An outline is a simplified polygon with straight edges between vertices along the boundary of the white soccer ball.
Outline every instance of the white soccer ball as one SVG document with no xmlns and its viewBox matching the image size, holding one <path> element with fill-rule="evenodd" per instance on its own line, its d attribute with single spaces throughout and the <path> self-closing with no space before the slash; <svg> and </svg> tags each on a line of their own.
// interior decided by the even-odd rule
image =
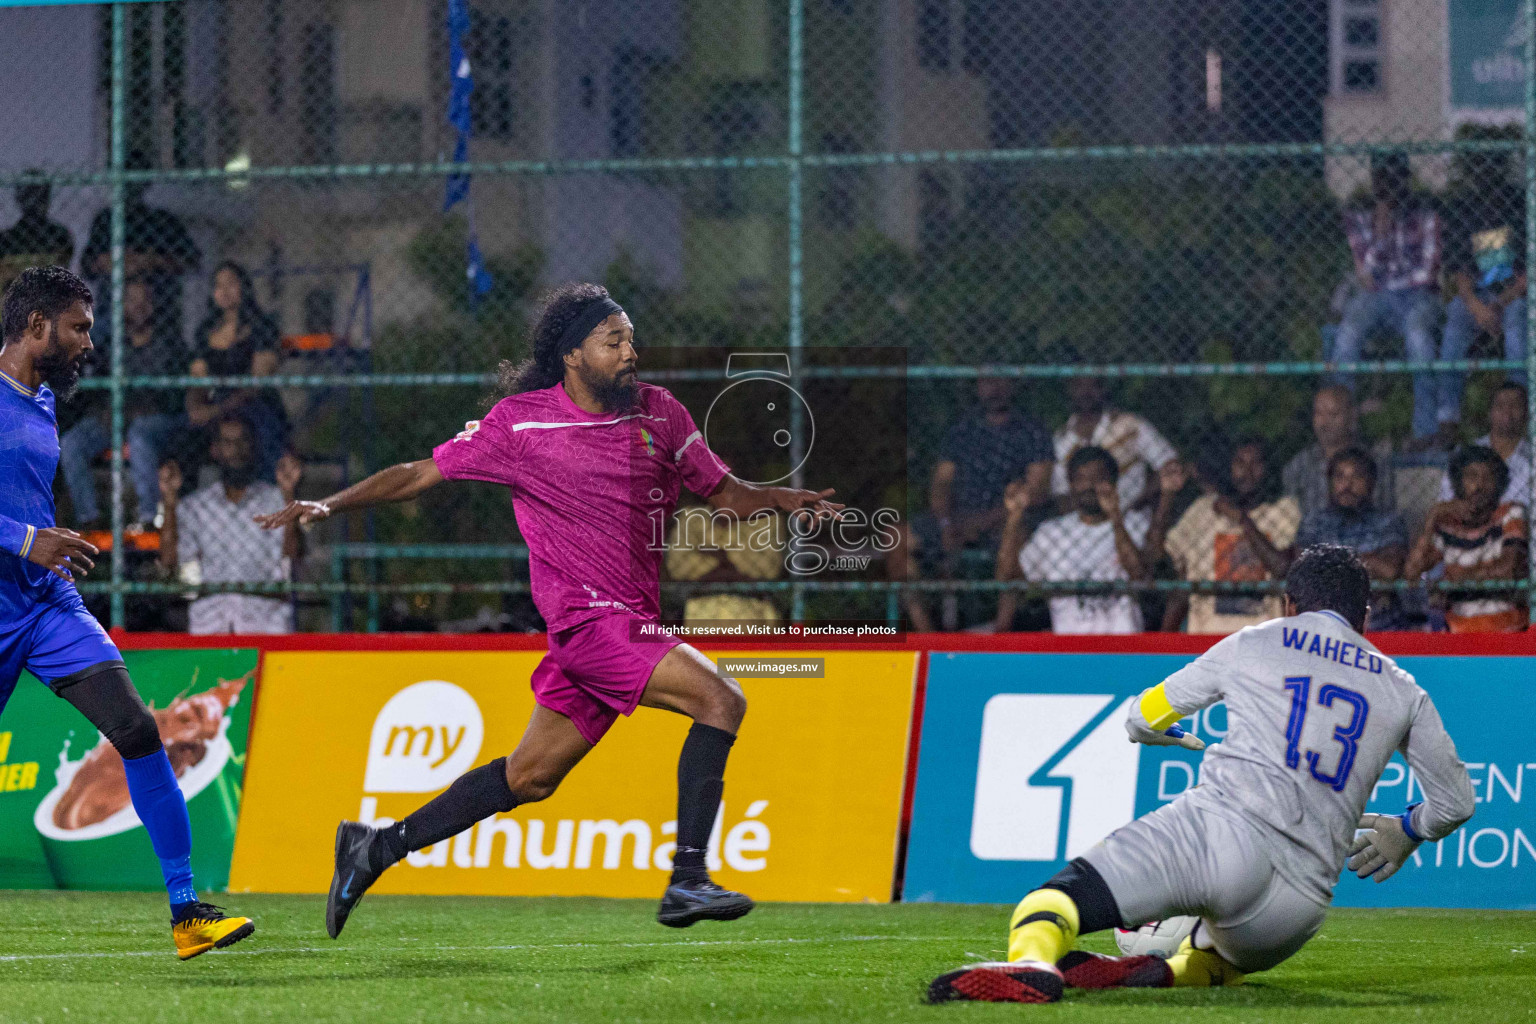
<svg viewBox="0 0 1536 1024">
<path fill-rule="evenodd" d="M 1196 917 L 1183 916 L 1149 922 L 1133 930 L 1115 928 L 1115 941 L 1123 955 L 1151 955 L 1166 959 L 1174 955 L 1184 939 L 1190 935 L 1198 921 Z"/>
</svg>

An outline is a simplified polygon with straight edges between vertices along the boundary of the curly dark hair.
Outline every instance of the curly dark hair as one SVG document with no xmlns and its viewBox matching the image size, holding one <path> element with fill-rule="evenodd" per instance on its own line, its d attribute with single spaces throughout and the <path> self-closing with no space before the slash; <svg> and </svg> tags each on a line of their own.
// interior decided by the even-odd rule
<svg viewBox="0 0 1536 1024">
<path fill-rule="evenodd" d="M 1456 451 L 1451 457 L 1447 471 L 1455 497 L 1459 499 L 1464 497 L 1464 486 L 1462 480 L 1465 469 L 1472 464 L 1480 462 L 1489 465 L 1495 477 L 1495 494 L 1502 496 L 1509 486 L 1509 470 L 1507 465 L 1497 452 L 1487 446 L 1477 445 L 1466 445 Z"/>
<path fill-rule="evenodd" d="M 1086 445 L 1075 450 L 1069 458 L 1067 469 L 1069 479 L 1082 466 L 1096 462 L 1103 466 L 1110 483 L 1117 483 L 1120 475 L 1119 466 L 1113 455 L 1102 446 Z"/>
<path fill-rule="evenodd" d="M 564 380 L 565 371 L 563 361 L 566 351 L 558 350 L 561 336 L 585 305 L 595 299 L 610 297 L 607 289 L 601 285 L 587 282 L 568 282 L 555 287 L 541 298 L 541 309 L 531 332 L 532 357 L 517 363 L 504 359 L 497 367 L 497 399 L 534 390 L 549 388 Z"/>
<path fill-rule="evenodd" d="M 32 312 L 41 312 L 48 321 L 55 321 L 77 300 L 88 306 L 94 304 L 92 291 L 81 278 L 61 266 L 31 267 L 21 272 L 6 291 L 0 318 L 0 339 L 7 344 L 24 334 Z"/>
<path fill-rule="evenodd" d="M 1334 544 L 1317 544 L 1304 549 L 1289 568 L 1285 581 L 1285 593 L 1294 603 L 1298 613 L 1313 611 L 1333 611 L 1343 616 L 1358 633 L 1364 631 L 1368 609 L 1371 584 L 1369 574 L 1364 565 L 1350 548 Z"/>
<path fill-rule="evenodd" d="M 1330 480 L 1338 465 L 1348 462 L 1352 463 L 1361 469 L 1371 482 L 1373 488 L 1378 480 L 1378 467 L 1375 459 L 1365 447 L 1358 445 L 1344 447 L 1330 458 L 1327 467 L 1327 476 Z"/>
</svg>

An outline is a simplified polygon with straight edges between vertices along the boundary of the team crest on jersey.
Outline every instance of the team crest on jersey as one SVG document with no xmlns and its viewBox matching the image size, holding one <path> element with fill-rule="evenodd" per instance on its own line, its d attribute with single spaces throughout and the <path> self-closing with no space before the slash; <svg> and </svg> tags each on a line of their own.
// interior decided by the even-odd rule
<svg viewBox="0 0 1536 1024">
<path fill-rule="evenodd" d="M 655 456 L 655 451 L 654 436 L 647 430 L 643 427 L 638 427 L 637 443 L 645 448 L 648 456 Z"/>
</svg>

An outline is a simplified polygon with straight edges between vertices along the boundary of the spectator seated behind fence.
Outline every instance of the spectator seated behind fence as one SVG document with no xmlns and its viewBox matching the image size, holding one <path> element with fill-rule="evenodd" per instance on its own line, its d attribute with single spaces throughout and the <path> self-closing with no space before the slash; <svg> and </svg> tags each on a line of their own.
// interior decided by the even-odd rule
<svg viewBox="0 0 1536 1024">
<path fill-rule="evenodd" d="M 1013 382 L 1007 378 L 980 378 L 976 384 L 979 410 L 951 427 L 932 475 L 929 491 L 930 512 L 913 517 L 910 527 L 901 531 L 899 545 L 887 557 L 891 580 L 915 580 L 925 573 L 953 577 L 961 552 L 968 547 L 996 554 L 1005 517 L 1004 492 L 1009 483 L 1021 482 L 1032 506 L 1044 505 L 1051 472 L 1052 452 L 1050 435 L 1040 423 L 1015 408 Z M 931 632 L 935 625 L 920 592 L 906 594 L 906 607 L 915 631 Z M 945 621 L 946 628 L 955 628 L 955 622 Z"/>
<path fill-rule="evenodd" d="M 1447 360 L 1465 359 L 1477 334 L 1483 332 L 1501 340 L 1504 359 L 1524 362 L 1526 350 L 1526 295 L 1525 238 L 1526 202 L 1524 189 L 1513 180 L 1510 154 L 1503 152 L 1476 151 L 1457 154 L 1455 161 L 1458 174 L 1446 196 L 1447 271 L 1455 293 L 1447 307 L 1439 358 Z M 1442 442 L 1447 448 L 1456 444 L 1466 374 L 1449 371 L 1438 376 L 1438 417 Z M 1519 139 L 1520 129 L 1479 127 L 1477 133 L 1496 138 Z M 1524 380 L 1524 370 L 1511 370 L 1511 383 Z"/>
<path fill-rule="evenodd" d="M 1441 307 L 1437 294 L 1441 241 L 1439 216 L 1433 207 L 1415 197 L 1410 186 L 1411 174 L 1406 156 L 1395 155 L 1373 162 L 1371 202 L 1345 211 L 1345 227 L 1359 290 L 1346 306 L 1332 352 L 1334 362 L 1359 361 L 1366 338 L 1379 328 L 1403 336 L 1408 360 L 1432 360 L 1437 352 L 1434 333 Z M 1437 428 L 1435 375 L 1427 371 L 1413 374 L 1413 435 L 1419 444 L 1433 443 Z M 1335 374 L 1333 380 L 1353 386 L 1353 375 Z"/>
<path fill-rule="evenodd" d="M 271 376 L 278 369 L 280 336 L 276 321 L 258 306 L 249 274 L 240 264 L 228 260 L 217 266 L 213 278 L 208 311 L 195 332 L 193 356 L 188 372 L 191 376 Z M 193 427 L 205 430 L 220 417 L 236 412 L 253 427 L 258 475 L 269 480 L 288 442 L 289 424 L 279 396 L 274 388 L 223 387 L 189 389 L 186 395 L 186 414 Z"/>
<path fill-rule="evenodd" d="M 667 544 L 666 571 L 674 581 L 735 582 L 778 579 L 783 567 L 783 546 L 777 534 L 780 525 L 775 515 L 760 513 L 746 520 L 698 505 L 677 510 Z M 769 599 L 738 593 L 709 593 L 689 597 L 684 606 L 684 625 L 755 623 L 779 623 L 779 611 Z"/>
<path fill-rule="evenodd" d="M 237 415 L 226 415 L 217 421 L 211 455 L 221 479 L 179 500 L 183 476 L 174 460 L 161 466 L 159 483 L 164 510 L 159 563 L 165 573 L 191 583 L 281 582 L 290 579 L 292 567 L 301 555 L 302 539 L 296 524 L 279 531 L 265 531 L 255 523 L 253 516 L 278 512 L 294 499 L 303 465 L 290 453 L 278 461 L 276 486 L 256 478 L 253 435 L 249 425 Z M 284 634 L 293 631 L 292 610 L 287 600 L 251 594 L 221 593 L 194 598 L 189 609 L 190 634 L 236 633 Z"/>
<path fill-rule="evenodd" d="M 1183 466 L 1169 472 L 1149 534 L 1146 553 L 1153 561 L 1165 552 L 1185 580 L 1241 583 L 1274 580 L 1284 575 L 1301 516 L 1296 499 L 1280 494 L 1270 475 L 1264 442 L 1247 438 L 1234 447 L 1220 487 L 1202 478 L 1206 493 L 1196 500 L 1170 529 L 1173 512 L 1172 496 L 1183 486 Z M 1189 633 L 1225 634 L 1283 614 L 1283 600 L 1280 594 L 1190 594 L 1187 601 Z M 1176 630 L 1186 607 L 1185 601 L 1171 601 L 1163 621 L 1163 630 Z"/>
<path fill-rule="evenodd" d="M 1007 512 L 998 566 L 1016 564 L 1026 580 L 1044 582 L 1144 580 L 1150 577 L 1149 567 L 1140 547 L 1146 540 L 1151 517 L 1143 510 L 1122 510 L 1118 489 L 1119 468 L 1113 455 L 1098 446 L 1083 446 L 1072 453 L 1067 470 L 1073 512 L 1043 522 L 1025 544 L 1023 538 L 1028 497 L 1022 485 L 1011 485 L 1005 500 Z M 1143 630 L 1142 611 L 1134 595 L 1105 593 L 1074 595 L 1056 592 L 1049 597 L 1052 631 L 1058 634 L 1125 634 Z M 1010 623 L 998 622 L 999 631 L 1007 629 Z M 1014 574 L 1000 572 L 1000 579 Z"/>
<path fill-rule="evenodd" d="M 1437 567 L 1443 566 L 1444 579 L 1451 582 L 1511 580 L 1522 578 L 1528 570 L 1529 526 L 1526 505 L 1500 499 L 1508 485 L 1509 469 L 1493 449 L 1476 445 L 1459 449 L 1451 458 L 1450 471 L 1455 497 L 1434 506 L 1404 568 L 1407 579 L 1418 579 Z M 1448 593 L 1447 624 L 1451 632 L 1507 632 L 1525 628 L 1527 614 L 1514 593 L 1472 590 Z"/>
<path fill-rule="evenodd" d="M 157 317 L 164 319 L 168 328 L 180 337 L 182 330 L 182 277 L 201 266 L 201 252 L 179 217 L 170 211 L 149 206 L 145 198 L 148 186 L 140 181 L 126 184 L 124 252 L 125 275 L 149 282 Z M 111 272 L 111 211 L 109 207 L 100 211 L 93 220 L 81 258 L 82 274 L 101 283 L 96 289 L 98 295 L 111 295 L 105 283 Z M 142 153 L 129 154 L 129 169 L 146 169 L 150 163 Z M 108 318 L 98 309 L 99 319 Z"/>
<path fill-rule="evenodd" d="M 1502 501 L 1519 503 L 1529 508 L 1532 497 L 1533 454 L 1528 431 L 1529 418 L 1528 393 L 1524 385 L 1505 381 L 1495 391 L 1489 405 L 1490 432 L 1477 439 L 1474 444 L 1492 449 L 1504 462 L 1508 471 L 1508 484 L 1501 496 Z M 1448 471 L 1442 478 L 1438 499 L 1447 502 L 1455 497 L 1452 476 Z"/>
<path fill-rule="evenodd" d="M 1289 460 L 1282 473 L 1283 492 L 1297 501 L 1303 515 L 1329 506 L 1331 489 L 1329 476 L 1331 460 L 1344 449 L 1366 446 L 1359 431 L 1358 410 L 1352 392 L 1342 385 L 1332 384 L 1320 388 L 1313 397 L 1311 419 L 1314 442 Z M 1374 508 L 1391 511 L 1395 506 L 1391 443 L 1382 439 L 1370 447 L 1370 451 L 1378 470 L 1373 499 Z"/>
<path fill-rule="evenodd" d="M 1148 420 L 1136 414 L 1113 408 L 1109 403 L 1105 383 L 1094 378 L 1073 377 L 1068 387 L 1072 413 L 1064 425 L 1054 434 L 1053 443 L 1056 463 L 1051 482 L 1051 493 L 1064 502 L 1070 490 L 1067 466 L 1073 453 L 1083 446 L 1095 446 L 1106 450 L 1115 458 L 1119 471 L 1118 490 L 1122 507 L 1129 509 L 1148 506 L 1155 496 L 1154 474 L 1175 457 L 1175 449 Z"/>
<path fill-rule="evenodd" d="M 171 389 L 131 389 L 125 394 L 125 433 L 128 476 L 135 502 L 129 530 L 142 529 L 155 519 L 159 495 L 158 470 L 177 432 L 185 428 L 181 394 Z M 76 522 L 87 529 L 103 525 L 105 516 L 98 496 L 91 463 L 110 446 L 109 394 L 103 390 L 89 390 L 78 401 L 86 406 L 77 422 L 62 434 L 60 464 L 74 508 Z M 151 290 L 142 278 L 126 282 L 123 303 L 124 332 L 127 342 L 124 352 L 124 372 L 130 376 L 179 374 L 186 356 L 181 341 L 154 312 Z M 92 359 L 92 376 L 102 377 L 110 372 L 112 339 L 98 345 Z"/>
<path fill-rule="evenodd" d="M 1371 498 L 1377 483 L 1377 464 L 1366 449 L 1357 446 L 1343 449 L 1332 456 L 1328 466 L 1329 500 L 1328 505 L 1305 512 L 1295 539 L 1295 550 L 1300 551 L 1317 544 L 1333 544 L 1348 547 L 1359 557 L 1373 580 L 1395 580 L 1401 578 L 1409 543 L 1406 527 L 1398 514 L 1378 509 Z M 1406 623 L 1392 594 L 1378 593 L 1373 596 L 1369 618 L 1370 629 L 1377 630 L 1403 628 Z"/>
<path fill-rule="evenodd" d="M 14 192 L 15 201 L 20 211 L 20 217 L 12 226 L 0 232 L 0 295 L 6 290 L 11 282 L 22 270 L 35 266 L 69 266 L 74 252 L 74 241 L 67 227 L 48 218 L 52 188 L 46 183 L 16 185 Z"/>
</svg>

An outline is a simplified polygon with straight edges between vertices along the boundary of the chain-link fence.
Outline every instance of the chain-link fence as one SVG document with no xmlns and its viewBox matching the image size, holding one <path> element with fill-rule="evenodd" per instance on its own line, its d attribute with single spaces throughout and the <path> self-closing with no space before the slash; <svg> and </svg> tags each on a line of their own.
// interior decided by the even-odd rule
<svg viewBox="0 0 1536 1024">
<path fill-rule="evenodd" d="M 1532 430 L 1528 300 L 1536 186 L 1532 0 L 1199 0 L 627 0 L 170 0 L 0 10 L 7 116 L 0 175 L 14 196 L 0 240 L 0 276 L 40 262 L 70 264 L 96 289 L 97 357 L 78 399 L 60 406 L 59 517 L 112 547 L 111 576 L 81 584 L 104 618 L 133 629 L 539 629 L 523 546 L 504 490 L 462 485 L 288 535 L 255 530 L 249 517 L 295 495 L 319 499 L 391 463 L 422 458 L 483 411 L 498 360 L 523 358 L 541 289 L 568 279 L 602 280 L 632 315 L 650 369 L 703 421 L 730 351 L 779 351 L 813 395 L 818 439 L 792 477 L 900 510 L 900 525 L 849 573 L 783 573 L 709 540 L 666 562 L 663 610 L 677 618 L 708 594 L 758 602 L 729 616 L 895 621 L 921 628 L 1226 631 L 1275 610 L 1274 587 L 1300 542 L 1340 541 L 1368 556 L 1381 628 L 1510 629 L 1528 618 Z M 473 84 L 458 124 L 445 115 L 466 70 Z M 467 173 L 470 197 L 443 208 Z"/>
</svg>

